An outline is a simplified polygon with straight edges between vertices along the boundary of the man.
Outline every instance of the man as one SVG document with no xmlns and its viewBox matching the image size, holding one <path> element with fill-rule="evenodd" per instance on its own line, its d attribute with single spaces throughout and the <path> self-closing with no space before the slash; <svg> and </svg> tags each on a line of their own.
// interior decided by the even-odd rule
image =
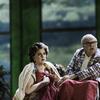
<svg viewBox="0 0 100 100">
<path fill-rule="evenodd" d="M 83 36 L 81 40 L 82 48 L 81 48 L 77 50 L 76 51 L 74 54 L 74 55 L 69 64 L 67 67 L 66 73 L 68 74 L 64 77 L 66 78 L 73 79 L 83 80 L 90 79 L 96 80 L 100 82 L 100 50 L 97 46 L 97 41 L 96 37 L 95 37 L 91 34 L 87 34 Z M 97 97 L 99 98 L 99 93 L 98 91 L 97 93 Z M 99 89 L 97 90 L 99 91 Z M 100 99 L 96 99 L 98 100 Z"/>
<path fill-rule="evenodd" d="M 67 69 L 66 73 L 71 77 L 69 78 L 73 78 L 72 79 L 77 77 L 79 80 L 90 79 L 95 79 L 99 81 L 100 83 L 100 49 L 98 48 L 97 47 L 97 41 L 96 37 L 95 37 L 91 34 L 87 34 L 83 36 L 81 40 L 82 48 L 79 49 L 75 52 L 73 57 L 67 68 Z"/>
</svg>

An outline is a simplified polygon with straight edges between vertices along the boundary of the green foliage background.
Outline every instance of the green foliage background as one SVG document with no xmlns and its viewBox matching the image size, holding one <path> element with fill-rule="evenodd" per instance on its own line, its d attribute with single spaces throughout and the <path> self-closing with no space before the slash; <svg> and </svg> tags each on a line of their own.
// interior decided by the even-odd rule
<svg viewBox="0 0 100 100">
<path fill-rule="evenodd" d="M 61 64 L 64 66 L 66 67 L 64 68 L 66 68 L 70 61 L 73 55 L 76 50 L 77 49 L 81 47 L 80 44 L 75 44 L 73 45 L 72 45 L 68 47 L 50 47 L 50 51 L 48 56 L 48 60 L 54 63 Z"/>
</svg>

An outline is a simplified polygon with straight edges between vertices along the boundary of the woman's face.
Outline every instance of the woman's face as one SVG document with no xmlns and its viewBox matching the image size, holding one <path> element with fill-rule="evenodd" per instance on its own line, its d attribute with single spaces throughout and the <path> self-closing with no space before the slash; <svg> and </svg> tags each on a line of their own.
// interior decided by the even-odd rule
<svg viewBox="0 0 100 100">
<path fill-rule="evenodd" d="M 46 62 L 47 55 L 44 48 L 40 49 L 36 52 L 36 53 L 34 57 L 34 60 L 36 64 L 40 65 L 44 64 L 45 60 Z"/>
</svg>

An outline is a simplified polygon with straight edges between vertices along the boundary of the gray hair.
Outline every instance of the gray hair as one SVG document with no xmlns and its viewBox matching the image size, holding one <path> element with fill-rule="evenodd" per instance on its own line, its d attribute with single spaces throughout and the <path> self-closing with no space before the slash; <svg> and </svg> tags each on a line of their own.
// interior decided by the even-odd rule
<svg viewBox="0 0 100 100">
<path fill-rule="evenodd" d="M 83 44 L 89 41 L 89 40 L 97 42 L 97 41 L 96 37 L 91 34 L 87 34 L 83 36 L 81 40 L 81 44 Z"/>
</svg>

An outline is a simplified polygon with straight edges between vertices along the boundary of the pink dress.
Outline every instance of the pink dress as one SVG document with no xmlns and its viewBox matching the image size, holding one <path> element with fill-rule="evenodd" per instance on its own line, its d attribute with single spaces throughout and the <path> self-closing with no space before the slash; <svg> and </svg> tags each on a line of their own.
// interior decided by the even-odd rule
<svg viewBox="0 0 100 100">
<path fill-rule="evenodd" d="M 40 99 L 38 100 L 57 100 L 58 89 L 57 88 L 55 84 L 54 78 L 49 74 L 45 73 L 41 72 L 43 73 L 37 71 L 36 74 L 36 83 L 41 82 L 39 81 L 43 80 L 44 75 L 49 77 L 50 78 L 50 82 L 49 85 L 44 87 L 40 89 L 39 90 Z"/>
</svg>

